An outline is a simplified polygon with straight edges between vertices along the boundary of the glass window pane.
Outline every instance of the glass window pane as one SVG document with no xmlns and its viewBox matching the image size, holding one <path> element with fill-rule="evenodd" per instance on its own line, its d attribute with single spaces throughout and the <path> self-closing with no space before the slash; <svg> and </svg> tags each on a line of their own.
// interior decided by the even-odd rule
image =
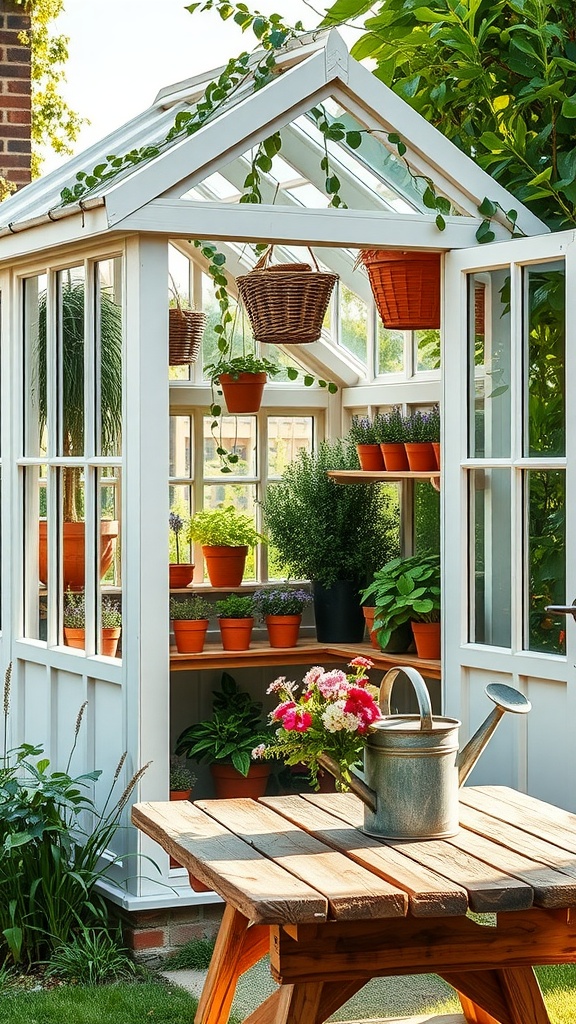
<svg viewBox="0 0 576 1024">
<path fill-rule="evenodd" d="M 24 355 L 23 375 L 24 379 L 23 399 L 24 403 L 24 452 L 29 457 L 47 453 L 47 415 L 48 411 L 47 378 L 46 288 L 47 280 L 45 275 L 25 279 L 23 287 Z"/>
<path fill-rule="evenodd" d="M 171 529 L 169 535 L 169 562 L 191 564 L 193 560 L 191 556 L 191 546 L 186 536 L 186 529 L 191 513 L 191 485 L 177 485 L 171 484 L 169 488 L 169 494 L 170 512 L 178 515 L 184 524 L 178 533 Z"/>
<path fill-rule="evenodd" d="M 46 627 L 48 585 L 47 560 L 47 542 L 48 516 L 46 482 L 46 467 L 30 466 L 23 470 L 23 511 L 26 542 L 24 548 L 24 636 L 45 641 L 47 637 Z"/>
<path fill-rule="evenodd" d="M 511 452 L 511 390 L 510 363 L 511 345 L 509 291 L 510 287 L 510 272 L 507 268 L 468 276 L 469 427 L 468 449 L 470 457 L 502 458 L 509 457 Z"/>
<path fill-rule="evenodd" d="M 118 258 L 99 262 L 96 267 L 96 325 L 97 379 L 97 407 L 100 411 L 99 418 L 100 437 L 97 446 L 97 453 L 108 456 L 121 455 L 122 447 L 122 260 Z"/>
<path fill-rule="evenodd" d="M 478 469 L 470 472 L 469 513 L 471 545 L 470 558 L 470 641 L 494 646 L 511 647 L 511 531 L 510 514 L 511 492 L 511 474 L 509 469 Z"/>
<path fill-rule="evenodd" d="M 404 332 L 386 328 L 378 317 L 377 329 L 378 359 L 377 373 L 381 374 L 390 373 L 398 373 L 404 371 L 404 355 L 405 337 Z"/>
<path fill-rule="evenodd" d="M 367 360 L 367 343 L 368 311 L 366 303 L 356 294 L 340 282 L 339 286 L 340 310 L 340 343 L 365 364 Z"/>
<path fill-rule="evenodd" d="M 85 432 L 84 409 L 85 315 L 85 277 L 83 268 L 70 268 L 58 273 L 58 307 L 59 311 L 58 340 L 59 357 L 58 388 L 59 394 L 58 411 L 59 415 L 58 454 L 66 456 L 80 456 L 84 454 Z M 66 519 L 74 518 L 77 511 L 73 508 L 74 492 L 65 486 L 64 503 Z"/>
<path fill-rule="evenodd" d="M 563 262 L 524 267 L 524 324 L 527 352 L 526 362 L 528 375 L 527 426 L 524 451 L 524 455 L 546 454 L 552 456 L 563 456 L 565 451 L 565 270 Z"/>
<path fill-rule="evenodd" d="M 528 626 L 527 646 L 529 650 L 560 654 L 565 653 L 565 617 L 557 618 L 547 615 L 544 610 L 547 604 L 564 604 L 575 596 L 566 593 L 565 551 L 566 531 L 565 506 L 565 473 L 561 471 L 528 471 L 526 477 L 528 516 Z"/>
<path fill-rule="evenodd" d="M 256 417 L 249 415 L 242 416 L 223 416 L 212 431 L 211 425 L 214 420 L 210 417 L 204 417 L 204 476 L 209 478 L 220 475 L 220 459 L 216 450 L 221 447 L 227 451 L 238 455 L 238 461 L 233 468 L 234 475 L 243 476 L 254 476 L 256 472 Z"/>
<path fill-rule="evenodd" d="M 85 488 L 84 471 L 80 467 L 66 466 L 58 470 L 59 489 L 61 500 L 61 513 L 59 519 L 60 551 L 60 570 L 63 590 L 79 591 L 84 589 L 85 579 Z"/>
<path fill-rule="evenodd" d="M 416 366 L 418 371 L 435 370 L 440 368 L 440 331 L 437 329 L 422 329 L 414 332 L 414 338 L 416 349 Z"/>
<path fill-rule="evenodd" d="M 313 444 L 313 417 L 297 416 L 269 416 L 268 421 L 268 474 L 270 478 L 277 478 L 281 476 L 287 465 L 295 459 L 299 451 L 304 450 L 311 453 Z"/>
<path fill-rule="evenodd" d="M 105 467 L 98 473 L 98 480 L 100 499 L 99 511 L 100 515 L 99 566 L 97 577 L 103 584 L 113 587 L 120 587 L 122 582 L 121 571 L 121 471 L 119 467 Z"/>
<path fill-rule="evenodd" d="M 209 484 L 204 486 L 204 508 L 211 509 L 221 506 L 234 506 L 238 511 L 248 515 L 256 522 L 256 485 L 224 483 L 220 484 Z M 256 570 L 255 549 L 249 548 L 243 580 L 256 580 Z"/>
<path fill-rule="evenodd" d="M 192 461 L 192 417 L 188 415 L 170 415 L 170 454 L 169 473 L 170 477 L 179 479 L 191 477 Z"/>
<path fill-rule="evenodd" d="M 429 552 L 439 554 L 440 550 L 440 493 L 430 483 L 416 480 L 414 484 L 414 546 L 417 553 Z"/>
</svg>

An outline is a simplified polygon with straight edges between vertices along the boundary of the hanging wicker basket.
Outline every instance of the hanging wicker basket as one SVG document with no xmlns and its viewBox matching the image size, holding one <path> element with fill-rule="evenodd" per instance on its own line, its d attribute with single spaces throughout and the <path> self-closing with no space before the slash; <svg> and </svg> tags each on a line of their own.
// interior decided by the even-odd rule
<svg viewBox="0 0 576 1024">
<path fill-rule="evenodd" d="M 410 252 L 378 250 L 365 250 L 360 255 L 359 260 L 366 268 L 375 302 L 381 319 L 385 327 L 399 329 L 427 329 L 440 327 L 440 278 L 441 254 L 434 252 Z"/>
<path fill-rule="evenodd" d="M 255 339 L 261 343 L 288 345 L 312 343 L 320 338 L 325 313 L 338 275 L 320 271 L 314 255 L 310 252 L 315 269 L 306 263 L 287 263 L 273 266 L 269 265 L 273 249 L 272 245 L 248 274 L 237 278 L 239 292 L 249 317 Z"/>
<path fill-rule="evenodd" d="M 195 362 L 199 354 L 202 337 L 206 322 L 206 314 L 199 311 L 183 309 L 179 305 L 169 308 L 169 365 L 172 366 L 189 364 Z"/>
</svg>

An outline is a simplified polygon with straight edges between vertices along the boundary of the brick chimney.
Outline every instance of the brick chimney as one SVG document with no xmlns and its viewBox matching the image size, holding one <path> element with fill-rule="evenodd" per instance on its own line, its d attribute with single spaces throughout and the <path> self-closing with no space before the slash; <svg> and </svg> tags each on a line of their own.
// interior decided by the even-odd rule
<svg viewBox="0 0 576 1024">
<path fill-rule="evenodd" d="M 20 188 L 31 181 L 31 61 L 30 46 L 22 43 L 19 37 L 21 32 L 30 30 L 30 17 L 24 12 L 24 8 L 10 0 L 0 0 L 0 175 Z"/>
</svg>

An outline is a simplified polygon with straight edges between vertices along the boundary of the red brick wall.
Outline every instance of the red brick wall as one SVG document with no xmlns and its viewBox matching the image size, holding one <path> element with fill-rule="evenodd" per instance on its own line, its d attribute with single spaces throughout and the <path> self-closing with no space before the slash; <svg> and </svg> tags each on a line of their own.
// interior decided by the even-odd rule
<svg viewBox="0 0 576 1024">
<path fill-rule="evenodd" d="M 23 7 L 10 0 L 0 0 L 0 175 L 20 187 L 31 181 L 31 80 L 30 47 L 21 43 L 19 33 L 30 28 L 30 17 L 23 13 Z"/>
</svg>

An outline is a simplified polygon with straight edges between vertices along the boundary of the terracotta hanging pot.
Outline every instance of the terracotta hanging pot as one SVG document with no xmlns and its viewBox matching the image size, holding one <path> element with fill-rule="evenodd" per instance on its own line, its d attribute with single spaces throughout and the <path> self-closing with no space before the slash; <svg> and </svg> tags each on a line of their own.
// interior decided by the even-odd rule
<svg viewBox="0 0 576 1024">
<path fill-rule="evenodd" d="M 375 303 L 384 326 L 392 329 L 411 330 L 440 328 L 440 303 L 441 253 L 390 250 L 365 250 L 359 258 L 366 268 Z"/>
<path fill-rule="evenodd" d="M 377 444 L 358 444 L 356 446 L 361 468 L 364 471 L 380 471 L 384 469 L 384 460 L 380 446 Z"/>
<path fill-rule="evenodd" d="M 237 378 L 229 374 L 220 374 L 219 381 L 229 414 L 245 414 L 257 412 L 260 408 L 267 376 L 266 372 L 258 373 L 250 373 L 240 372 Z"/>
<path fill-rule="evenodd" d="M 436 460 L 433 447 L 431 442 L 406 442 L 405 445 L 409 468 L 412 472 L 436 471 Z"/>
<path fill-rule="evenodd" d="M 240 651 L 249 650 L 254 622 L 253 617 L 247 618 L 225 618 L 221 617 L 218 619 L 222 641 L 223 650 Z"/>
<path fill-rule="evenodd" d="M 187 587 L 192 582 L 195 565 L 193 563 L 169 563 L 169 585 L 170 589 L 182 589 Z"/>
<path fill-rule="evenodd" d="M 441 647 L 440 624 L 439 622 L 424 623 L 412 621 L 411 625 L 418 657 L 427 660 L 439 660 L 441 656 Z"/>
<path fill-rule="evenodd" d="M 248 552 L 248 546 L 225 546 L 203 545 L 202 550 L 210 582 L 213 587 L 235 587 L 241 584 Z"/>
<path fill-rule="evenodd" d="M 201 653 L 204 648 L 205 638 L 209 623 L 209 619 L 183 620 L 174 619 L 172 623 L 173 632 L 178 653 Z"/>
<path fill-rule="evenodd" d="M 293 615 L 269 615 L 265 617 L 270 646 L 276 648 L 283 648 L 296 647 L 298 640 L 299 632 L 302 616 L 300 613 Z"/>
<path fill-rule="evenodd" d="M 393 472 L 399 472 L 408 470 L 409 466 L 404 443 L 382 443 L 380 447 L 383 455 L 386 471 Z"/>
<path fill-rule="evenodd" d="M 265 794 L 271 767 L 269 763 L 252 762 L 247 776 L 243 776 L 231 763 L 214 763 L 210 765 L 210 771 L 214 782 L 216 798 L 221 799 L 244 797 L 257 799 Z"/>
</svg>

